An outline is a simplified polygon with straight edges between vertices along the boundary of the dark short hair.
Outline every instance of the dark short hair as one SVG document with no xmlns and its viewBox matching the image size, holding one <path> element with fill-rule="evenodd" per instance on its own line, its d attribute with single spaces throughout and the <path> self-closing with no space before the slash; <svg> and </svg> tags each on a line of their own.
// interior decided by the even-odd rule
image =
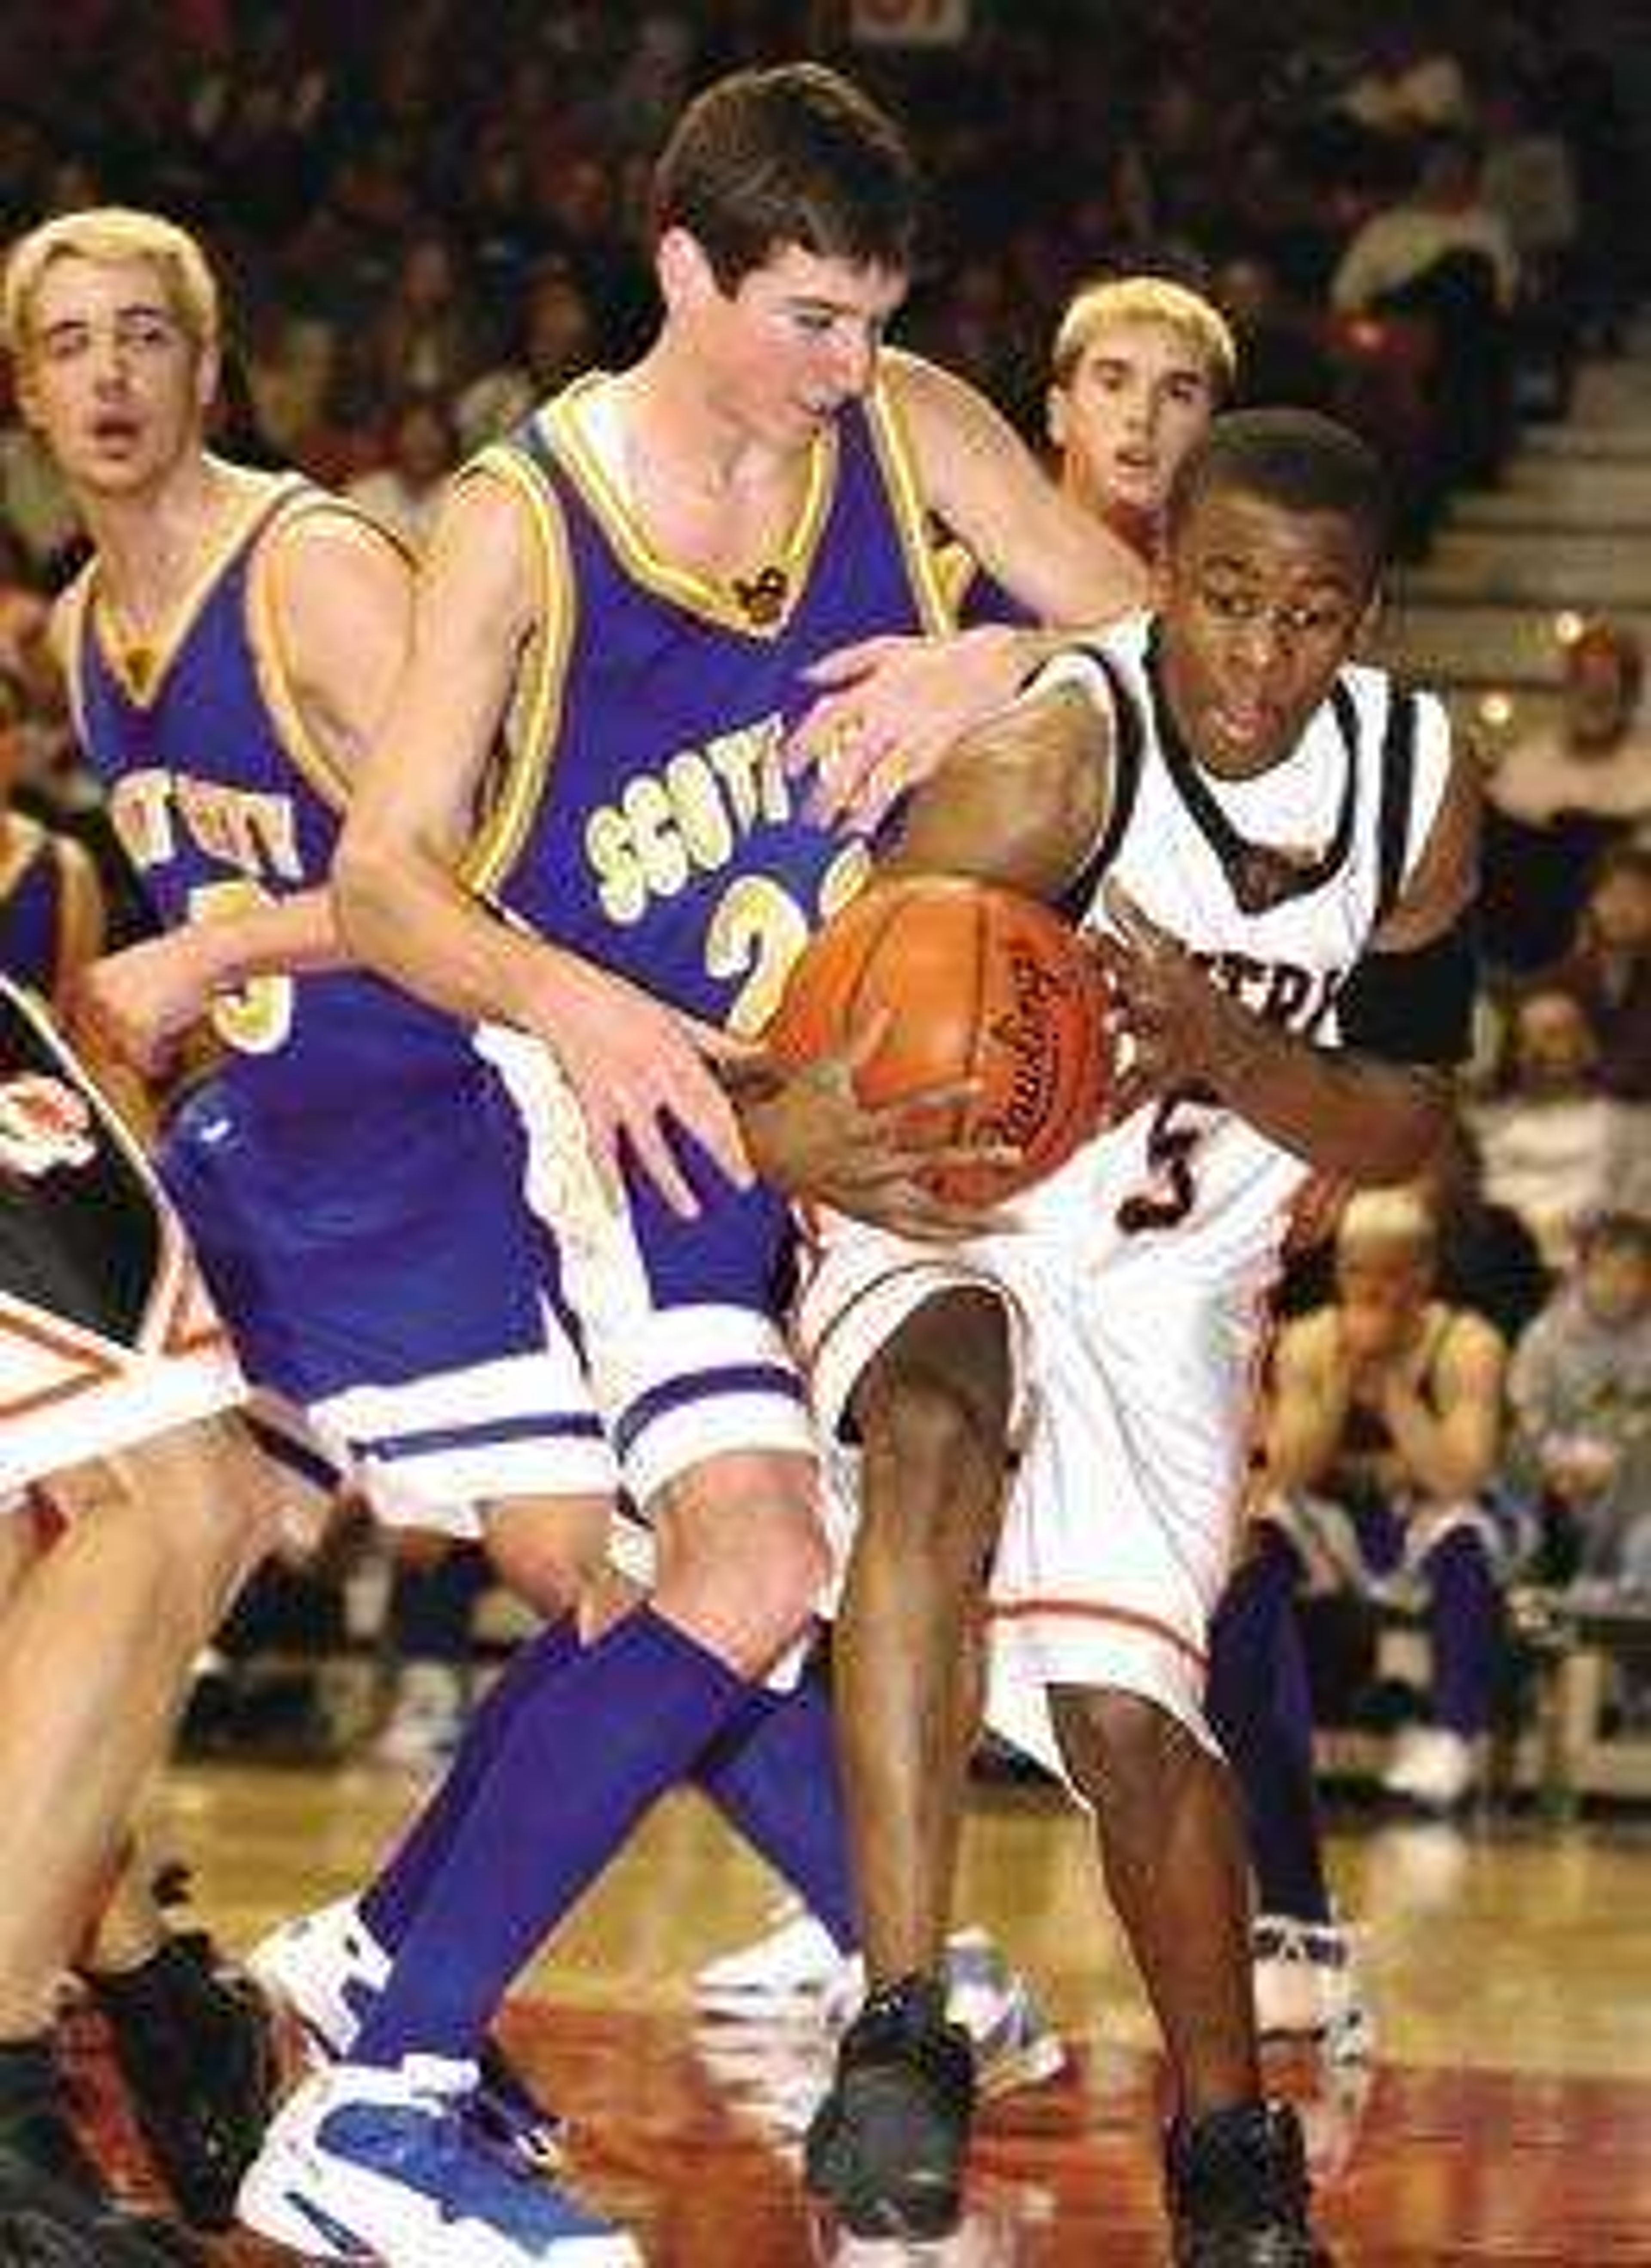
<svg viewBox="0 0 1651 2268">
<path fill-rule="evenodd" d="M 744 276 L 788 245 L 853 264 L 906 271 L 911 265 L 919 202 L 918 168 L 902 132 L 891 117 L 845 77 L 817 63 L 740 70 L 713 83 L 688 106 L 655 166 L 652 195 L 655 238 L 679 225 L 702 245 L 722 291 L 733 291 Z"/>
<path fill-rule="evenodd" d="M 1315 410 L 1266 407 L 1220 415 L 1179 466 L 1168 502 L 1168 526 L 1173 540 L 1198 506 L 1215 493 L 1242 493 L 1303 515 L 1323 513 L 1344 518 L 1357 528 L 1367 545 L 1374 573 L 1386 550 L 1389 515 L 1384 470 L 1375 453 L 1352 429 Z"/>
</svg>

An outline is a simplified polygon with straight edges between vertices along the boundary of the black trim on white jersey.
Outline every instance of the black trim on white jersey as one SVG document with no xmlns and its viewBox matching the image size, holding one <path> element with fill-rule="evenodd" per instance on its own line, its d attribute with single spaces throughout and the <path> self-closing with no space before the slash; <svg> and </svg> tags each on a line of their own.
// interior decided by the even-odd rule
<svg viewBox="0 0 1651 2268">
<path fill-rule="evenodd" d="M 1380 807 L 1378 823 L 1378 887 L 1375 918 L 1377 926 L 1389 916 L 1401 892 L 1406 871 L 1411 823 L 1419 703 L 1415 693 L 1389 680 L 1389 700 L 1381 752 Z"/>
<path fill-rule="evenodd" d="M 1181 735 L 1161 678 L 1161 625 L 1154 622 L 1146 642 L 1146 668 L 1159 740 L 1167 770 L 1189 814 L 1215 854 L 1239 909 L 1248 917 L 1260 916 L 1277 905 L 1321 889 L 1338 874 L 1352 850 L 1359 799 L 1360 743 L 1357 712 L 1350 693 L 1338 678 L 1331 688 L 1329 703 L 1345 750 L 1346 766 L 1336 825 L 1330 844 L 1316 858 L 1285 846 L 1252 843 L 1233 826 L 1205 782 L 1203 767 Z"/>
<path fill-rule="evenodd" d="M 1106 682 L 1112 706 L 1113 722 L 1110 790 L 1106 823 L 1088 858 L 1057 901 L 1056 909 L 1075 924 L 1082 922 L 1095 904 L 1102 880 L 1120 847 L 1134 806 L 1141 775 L 1145 744 L 1145 724 L 1137 702 L 1115 665 L 1100 647 L 1081 644 L 1072 648 L 1095 663 Z"/>
</svg>

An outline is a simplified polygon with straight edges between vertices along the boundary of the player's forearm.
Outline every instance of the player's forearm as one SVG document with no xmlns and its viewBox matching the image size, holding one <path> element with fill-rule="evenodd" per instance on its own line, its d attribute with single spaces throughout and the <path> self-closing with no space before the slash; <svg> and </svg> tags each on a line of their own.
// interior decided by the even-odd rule
<svg viewBox="0 0 1651 2268">
<path fill-rule="evenodd" d="M 352 843 L 348 832 L 333 867 L 332 893 L 340 934 L 355 960 L 436 1007 L 468 1021 L 500 1021 L 527 1027 L 543 1020 L 534 1012 L 562 956 L 533 935 L 505 924 L 426 850 L 385 851 L 371 841 Z"/>
<path fill-rule="evenodd" d="M 189 936 L 206 987 L 214 990 L 240 984 L 260 975 L 301 974 L 349 966 L 351 957 L 339 930 L 330 890 L 319 887 L 225 917 L 212 917 L 194 925 Z"/>
<path fill-rule="evenodd" d="M 1205 1075 L 1222 1101 L 1269 1138 L 1319 1169 L 1360 1184 L 1385 1184 L 1407 1180 L 1422 1169 L 1446 1132 L 1450 1102 L 1442 1083 L 1429 1074 L 1345 1050 L 1321 1049 L 1253 1015 L 1234 1000 L 1223 1000 L 1218 1014 Z"/>
</svg>

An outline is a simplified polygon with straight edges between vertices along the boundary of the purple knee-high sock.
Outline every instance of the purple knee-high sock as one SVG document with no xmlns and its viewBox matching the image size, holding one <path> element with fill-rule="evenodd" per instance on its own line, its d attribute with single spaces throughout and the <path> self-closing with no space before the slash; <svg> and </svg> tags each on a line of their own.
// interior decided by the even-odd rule
<svg viewBox="0 0 1651 2268">
<path fill-rule="evenodd" d="M 1461 1528 L 1450 1531 L 1423 1557 L 1419 1570 L 1428 1587 L 1428 1623 L 1434 1675 L 1434 1701 L 1436 1721 L 1443 1727 L 1470 1740 L 1484 1732 L 1490 1722 L 1496 1659 L 1501 1624 L 1500 1597 L 1482 1538 L 1471 1528 Z"/>
<path fill-rule="evenodd" d="M 520 1708 L 553 1676 L 579 1655 L 576 1620 L 569 1615 L 547 1626 L 520 1648 L 470 1719 L 451 1767 L 357 1906 L 362 1922 L 377 1943 L 394 1955 L 399 1950 L 430 1879 L 440 1865 L 479 1787 L 483 1785 Z"/>
<path fill-rule="evenodd" d="M 818 1683 L 807 1679 L 788 1695 L 759 1689 L 697 1762 L 692 1777 L 748 1842 L 792 1885 L 841 1950 L 851 1951 L 859 1943 L 830 1707 Z"/>
<path fill-rule="evenodd" d="M 509 1984 L 547 1933 L 601 1873 L 658 1796 L 683 1776 L 751 1695 L 746 1680 L 647 1606 L 634 1612 L 523 1698 L 420 1899 L 385 1987 L 350 2052 L 356 2062 L 393 2066 L 412 2052 L 460 2061 L 474 2058 Z"/>
<path fill-rule="evenodd" d="M 1323 1869 L 1313 1764 L 1311 1702 L 1294 1595 L 1299 1569 L 1292 1547 L 1273 1532 L 1229 1583 L 1212 1627 L 1206 1707 L 1242 1791 L 1261 1910 L 1319 1923 L 1330 1919 L 1331 1906 Z"/>
</svg>

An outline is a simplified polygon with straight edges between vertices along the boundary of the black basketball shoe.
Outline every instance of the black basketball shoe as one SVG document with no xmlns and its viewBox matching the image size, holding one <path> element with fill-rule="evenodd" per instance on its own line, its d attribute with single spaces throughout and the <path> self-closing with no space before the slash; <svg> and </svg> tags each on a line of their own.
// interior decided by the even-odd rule
<svg viewBox="0 0 1651 2268">
<path fill-rule="evenodd" d="M 163 2220 L 129 2211 L 113 2199 L 70 2124 L 49 2049 L 44 2046 L 0 2050 L 4 2080 L 0 2095 L 0 2259 L 10 2268 L 174 2268 L 203 2262 L 200 2249 L 183 2231 Z"/>
<path fill-rule="evenodd" d="M 1165 2195 L 1173 2225 L 1175 2268 L 1326 2268 L 1331 2256 L 1317 2243 L 1309 2224 L 1310 2190 L 1300 2121 L 1293 2107 L 1252 2102 L 1215 2111 L 1189 2124 L 1177 2119 L 1168 2132 L 1165 2146 Z"/>
<path fill-rule="evenodd" d="M 839 2043 L 834 2083 L 808 2130 L 804 2156 L 808 2186 L 832 2204 L 844 2225 L 855 2235 L 925 2241 L 943 2237 L 956 2225 L 976 2095 L 973 2053 L 968 2032 L 946 2020 L 946 1989 L 940 1980 L 915 1976 L 873 1992 Z"/>
<path fill-rule="evenodd" d="M 109 2025 L 117 2064 L 142 2134 L 181 2212 L 191 2224 L 207 2230 L 230 2227 L 240 2177 L 260 2147 L 273 2109 L 277 2061 L 273 2029 L 263 1998 L 248 1978 L 216 1966 L 208 1938 L 194 1932 L 173 1936 L 136 1971 L 89 1978 L 94 2001 Z"/>
</svg>

